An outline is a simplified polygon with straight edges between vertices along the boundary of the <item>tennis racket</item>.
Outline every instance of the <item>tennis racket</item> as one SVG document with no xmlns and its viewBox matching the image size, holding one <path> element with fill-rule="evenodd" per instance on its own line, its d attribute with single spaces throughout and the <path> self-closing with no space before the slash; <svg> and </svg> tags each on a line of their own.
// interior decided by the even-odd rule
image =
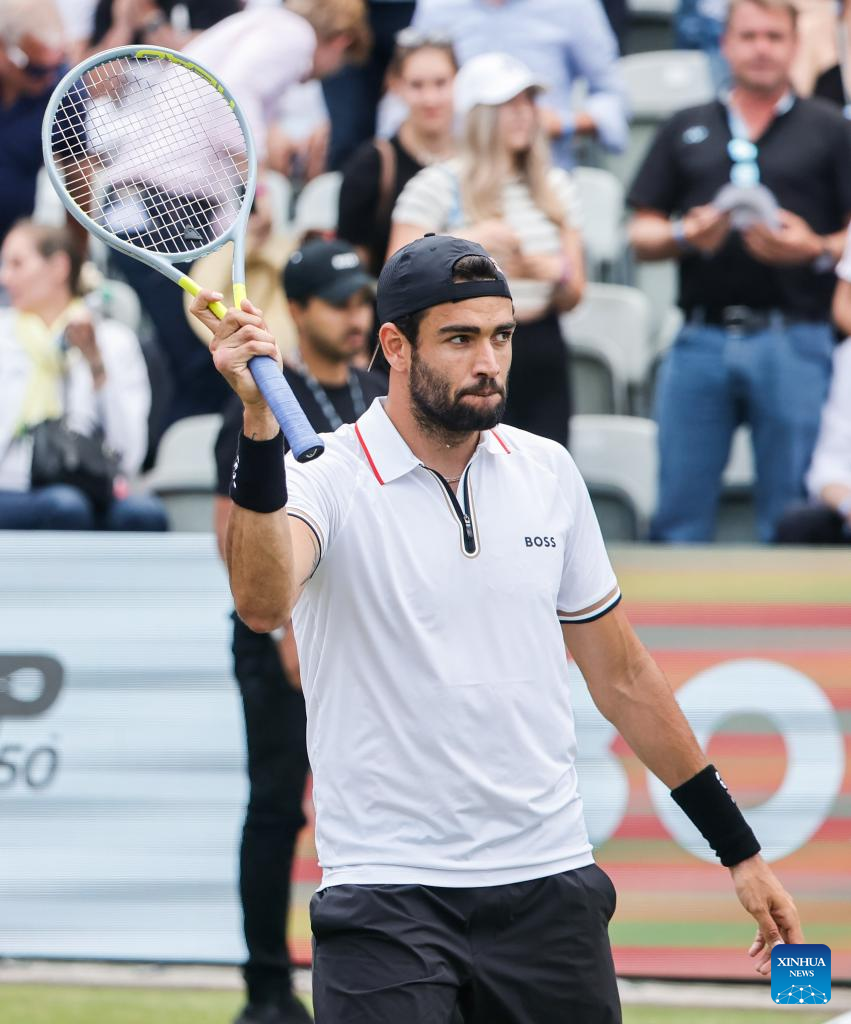
<svg viewBox="0 0 851 1024">
<path fill-rule="evenodd" d="M 182 54 L 163 48 L 125 46 L 97 53 L 69 71 L 58 84 L 47 107 L 42 130 L 44 161 L 50 180 L 67 209 L 91 234 L 107 245 L 154 268 L 194 296 L 201 287 L 174 264 L 201 257 L 232 241 L 233 247 L 233 295 L 236 308 L 246 296 L 244 266 L 245 230 L 255 191 L 256 162 L 250 130 L 239 105 L 212 72 Z M 257 355 L 248 364 L 254 380 L 274 414 L 297 460 L 303 463 L 320 455 L 325 446 L 306 418 L 275 360 Z M 228 309 L 217 301 L 209 307 L 221 320 Z"/>
</svg>

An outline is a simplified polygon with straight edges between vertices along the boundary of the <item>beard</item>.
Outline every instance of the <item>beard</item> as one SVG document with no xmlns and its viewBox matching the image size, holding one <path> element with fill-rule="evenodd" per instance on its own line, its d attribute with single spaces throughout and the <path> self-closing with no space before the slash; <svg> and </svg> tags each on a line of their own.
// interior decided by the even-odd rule
<svg viewBox="0 0 851 1024">
<path fill-rule="evenodd" d="M 466 388 L 453 395 L 449 381 L 427 365 L 414 350 L 412 354 L 409 384 L 414 416 L 419 426 L 429 433 L 456 435 L 491 429 L 501 421 L 505 409 L 507 393 L 505 388 L 492 378 L 480 378 L 476 385 Z M 463 402 L 464 396 L 481 394 L 494 391 L 500 395 L 500 400 L 495 406 L 483 407 Z"/>
</svg>

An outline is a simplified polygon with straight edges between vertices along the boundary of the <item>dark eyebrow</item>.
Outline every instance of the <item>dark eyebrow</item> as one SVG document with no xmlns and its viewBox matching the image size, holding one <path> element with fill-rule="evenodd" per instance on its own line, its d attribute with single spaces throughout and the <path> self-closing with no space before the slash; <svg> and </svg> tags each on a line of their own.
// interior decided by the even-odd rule
<svg viewBox="0 0 851 1024">
<path fill-rule="evenodd" d="M 477 335 L 482 333 L 478 326 L 472 325 L 454 324 L 456 325 L 449 325 L 439 328 L 438 333 L 454 335 L 462 334 Z M 502 333 L 508 330 L 513 330 L 516 326 L 516 322 L 512 321 L 497 326 L 493 331 L 494 334 Z"/>
</svg>

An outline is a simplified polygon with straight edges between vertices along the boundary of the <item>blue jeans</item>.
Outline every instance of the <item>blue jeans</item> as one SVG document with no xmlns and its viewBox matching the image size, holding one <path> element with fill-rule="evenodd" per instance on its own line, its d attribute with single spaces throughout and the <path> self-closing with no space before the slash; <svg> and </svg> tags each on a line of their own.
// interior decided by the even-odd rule
<svg viewBox="0 0 851 1024">
<path fill-rule="evenodd" d="M 0 491 L 0 529 L 37 530 L 62 530 L 163 531 L 169 528 L 163 504 L 155 496 L 142 494 L 112 501 L 106 510 L 98 511 L 79 489 L 65 485 L 55 485 L 28 491 Z"/>
<path fill-rule="evenodd" d="M 751 426 L 756 474 L 755 498 L 759 540 L 769 542 L 785 509 L 803 497 L 803 478 L 811 456 L 830 379 L 833 335 L 828 323 L 778 324 L 758 333 L 739 336 L 720 327 L 689 322 L 682 330 L 661 369 L 657 405 L 660 462 L 658 507 L 651 530 L 651 539 L 670 542 L 704 542 L 712 540 L 722 479 L 734 431 L 743 422 Z"/>
</svg>

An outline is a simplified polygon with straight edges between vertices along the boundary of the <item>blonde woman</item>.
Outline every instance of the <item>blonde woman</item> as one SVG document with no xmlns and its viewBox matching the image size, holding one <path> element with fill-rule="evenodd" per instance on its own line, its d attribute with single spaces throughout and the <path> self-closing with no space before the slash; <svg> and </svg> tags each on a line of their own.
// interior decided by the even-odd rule
<svg viewBox="0 0 851 1024">
<path fill-rule="evenodd" d="M 455 110 L 464 117 L 464 135 L 457 158 L 422 170 L 406 186 L 395 205 L 388 254 L 428 231 L 453 234 L 477 241 L 486 248 L 510 279 L 517 320 L 505 422 L 566 444 L 571 406 L 568 357 L 557 316 L 574 307 L 583 295 L 585 279 L 581 242 L 576 223 L 573 187 L 568 173 L 551 165 L 546 135 L 534 99 L 541 86 L 528 66 L 507 54 L 489 53 L 472 59 L 460 69 L 455 82 Z"/>
</svg>

